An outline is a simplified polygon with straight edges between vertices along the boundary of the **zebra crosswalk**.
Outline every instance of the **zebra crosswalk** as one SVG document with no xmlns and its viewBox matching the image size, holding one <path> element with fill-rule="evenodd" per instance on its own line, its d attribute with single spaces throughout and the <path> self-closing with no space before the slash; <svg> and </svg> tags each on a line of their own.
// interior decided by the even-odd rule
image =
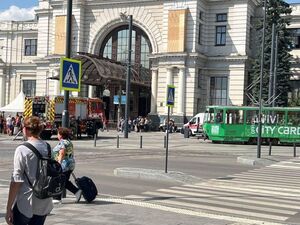
<svg viewBox="0 0 300 225">
<path fill-rule="evenodd" d="M 286 161 L 280 162 L 269 166 L 225 177 L 214 179 L 204 182 L 194 184 L 190 184 L 152 191 L 145 192 L 139 195 L 134 195 L 126 196 L 127 200 L 139 201 L 144 203 L 166 207 L 187 210 L 200 213 L 206 213 L 209 215 L 221 215 L 226 216 L 226 219 L 236 222 L 243 222 L 259 224 L 296 224 L 299 220 L 297 222 L 297 215 L 300 211 L 300 159 L 293 159 Z"/>
</svg>

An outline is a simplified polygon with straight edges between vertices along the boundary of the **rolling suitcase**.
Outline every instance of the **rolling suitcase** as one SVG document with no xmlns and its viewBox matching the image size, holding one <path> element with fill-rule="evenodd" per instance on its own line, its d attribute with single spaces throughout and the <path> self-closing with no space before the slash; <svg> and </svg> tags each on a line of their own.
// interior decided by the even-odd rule
<svg viewBox="0 0 300 225">
<path fill-rule="evenodd" d="M 78 178 L 77 179 L 73 172 L 72 175 L 78 188 L 82 190 L 82 194 L 85 200 L 90 203 L 91 202 L 95 199 L 98 193 L 98 192 L 97 188 L 95 184 L 92 180 L 91 178 L 85 176 Z"/>
</svg>

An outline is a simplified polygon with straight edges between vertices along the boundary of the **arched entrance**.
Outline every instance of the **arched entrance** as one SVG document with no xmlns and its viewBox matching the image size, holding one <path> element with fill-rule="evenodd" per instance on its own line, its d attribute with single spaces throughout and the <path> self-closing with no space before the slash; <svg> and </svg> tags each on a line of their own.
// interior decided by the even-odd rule
<svg viewBox="0 0 300 225">
<path fill-rule="evenodd" d="M 132 117 L 139 116 L 146 116 L 150 112 L 151 96 L 151 91 L 150 86 L 151 82 L 149 54 L 153 51 L 148 37 L 146 33 L 137 26 L 133 26 L 132 39 L 132 67 L 137 75 L 141 79 L 146 82 L 145 86 L 141 85 L 136 85 L 131 88 L 131 93 L 130 112 Z M 103 42 L 100 48 L 99 56 L 123 63 L 125 65 L 127 64 L 128 50 L 128 40 L 129 36 L 128 25 L 121 25 L 113 30 L 105 37 Z M 111 87 L 115 90 L 114 93 L 116 96 L 119 93 L 120 89 L 125 91 L 125 87 L 122 83 L 119 87 Z M 108 98 L 104 97 L 104 101 L 108 104 L 112 102 L 108 102 Z M 114 111 L 116 111 L 118 107 L 114 106 Z M 124 111 L 124 106 L 123 105 L 121 111 L 125 112 Z"/>
</svg>

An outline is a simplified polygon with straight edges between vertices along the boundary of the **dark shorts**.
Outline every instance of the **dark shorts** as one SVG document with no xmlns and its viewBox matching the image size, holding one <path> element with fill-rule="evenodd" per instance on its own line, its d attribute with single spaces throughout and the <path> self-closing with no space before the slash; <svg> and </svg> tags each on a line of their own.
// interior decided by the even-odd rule
<svg viewBox="0 0 300 225">
<path fill-rule="evenodd" d="M 16 225 L 43 225 L 46 219 L 46 216 L 48 215 L 43 216 L 33 215 L 33 217 L 31 218 L 29 218 L 23 215 L 18 209 L 17 205 L 15 205 L 13 209 L 13 224 Z"/>
</svg>

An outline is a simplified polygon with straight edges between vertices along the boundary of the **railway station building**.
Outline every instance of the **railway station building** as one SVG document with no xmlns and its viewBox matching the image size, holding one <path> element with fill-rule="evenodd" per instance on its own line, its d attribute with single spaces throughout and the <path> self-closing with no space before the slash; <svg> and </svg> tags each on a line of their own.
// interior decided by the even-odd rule
<svg viewBox="0 0 300 225">
<path fill-rule="evenodd" d="M 114 96 L 125 93 L 126 67 L 128 57 L 128 15 L 132 15 L 133 20 L 132 43 L 132 70 L 130 108 L 130 117 L 151 115 L 167 116 L 166 99 L 167 85 L 175 85 L 175 106 L 171 110 L 171 116 L 181 123 L 187 118 L 204 111 L 206 105 L 245 105 L 247 101 L 245 91 L 250 61 L 255 55 L 255 46 L 259 43 L 253 43 L 254 30 L 253 18 L 256 18 L 261 10 L 258 0 L 156 0 L 109 0 L 73 0 L 72 37 L 72 57 L 82 61 L 82 87 L 80 93 L 72 92 L 72 96 L 101 97 L 106 104 L 106 115 L 109 120 L 116 120 L 117 106 L 114 102 Z M 67 0 L 39 0 L 35 19 L 31 21 L 10 21 L 0 22 L 0 106 L 8 105 L 22 90 L 26 96 L 61 95 L 59 81 L 55 79 L 59 76 L 60 66 L 60 58 L 65 56 Z M 300 96 L 300 59 L 300 4 L 293 4 L 292 22 L 290 28 L 296 30 L 295 47 L 292 52 L 294 57 L 291 81 L 296 94 Z M 121 111 L 124 111 L 124 104 Z"/>
</svg>

